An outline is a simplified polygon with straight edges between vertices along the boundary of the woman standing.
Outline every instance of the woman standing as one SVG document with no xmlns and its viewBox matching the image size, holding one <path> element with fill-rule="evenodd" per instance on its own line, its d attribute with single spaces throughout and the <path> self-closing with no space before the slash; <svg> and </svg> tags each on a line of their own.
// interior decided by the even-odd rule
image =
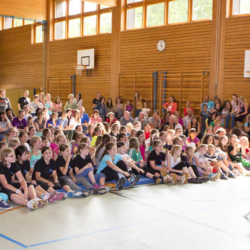
<svg viewBox="0 0 250 250">
<path fill-rule="evenodd" d="M 53 107 L 53 104 L 51 100 L 51 95 L 47 93 L 45 97 L 45 102 L 44 107 L 48 109 L 48 111 L 49 117 L 52 113 Z"/>
<path fill-rule="evenodd" d="M 65 103 L 64 110 L 71 109 L 76 109 L 76 103 L 77 105 L 75 98 L 74 100 L 74 95 L 72 94 L 71 93 L 68 97 L 69 100 Z"/>
<path fill-rule="evenodd" d="M 117 119 L 120 120 L 121 116 L 122 118 L 124 114 L 124 106 L 122 102 L 120 97 L 117 97 L 116 100 L 116 111 L 115 109 L 116 113 L 115 114 Z"/>
<path fill-rule="evenodd" d="M 53 105 L 53 111 L 57 113 L 58 115 L 58 117 L 60 117 L 62 113 L 62 101 L 61 101 L 59 96 L 58 95 L 55 99 L 55 103 Z"/>
<path fill-rule="evenodd" d="M 140 113 L 142 110 L 143 106 L 143 102 L 144 98 L 141 97 L 139 93 L 140 92 L 135 92 L 135 96 L 134 94 L 135 100 L 135 117 L 138 117 Z"/>
<path fill-rule="evenodd" d="M 76 102 L 76 108 L 80 110 L 80 109 L 82 106 L 82 94 L 81 93 L 77 93 L 76 96 L 75 100 Z"/>
<path fill-rule="evenodd" d="M 169 101 L 164 104 L 164 109 L 165 107 L 166 111 L 170 111 L 172 115 L 173 115 L 176 110 L 177 112 L 177 103 L 175 98 L 172 94 L 169 98 Z"/>
<path fill-rule="evenodd" d="M 105 121 L 106 113 L 105 97 L 101 97 L 100 100 L 100 104 L 99 102 L 95 108 L 95 109 L 99 110 L 99 114 L 102 119 L 102 121 Z"/>
</svg>

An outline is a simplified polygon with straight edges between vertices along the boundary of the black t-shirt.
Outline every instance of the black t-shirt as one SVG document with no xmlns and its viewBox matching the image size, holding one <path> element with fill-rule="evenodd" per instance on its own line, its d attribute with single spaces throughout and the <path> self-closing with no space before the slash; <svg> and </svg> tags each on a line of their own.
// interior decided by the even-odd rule
<svg viewBox="0 0 250 250">
<path fill-rule="evenodd" d="M 28 171 L 29 173 L 30 169 L 30 161 L 28 160 L 24 161 L 21 165 L 18 160 L 16 163 L 20 169 L 22 174 L 25 180 L 25 178 Z M 15 179 L 17 180 L 17 178 L 15 175 Z"/>
<path fill-rule="evenodd" d="M 91 156 L 89 155 L 88 154 L 84 160 L 80 155 L 78 155 L 74 158 L 73 163 L 74 173 L 75 175 L 75 168 L 77 167 L 78 169 L 82 169 L 84 167 L 89 163 L 92 163 Z"/>
<path fill-rule="evenodd" d="M 94 98 L 92 102 L 92 104 L 95 104 L 96 105 L 100 103 L 100 98 L 99 100 L 96 98 Z"/>
<path fill-rule="evenodd" d="M 29 104 L 29 103 L 28 99 L 24 97 L 20 97 L 18 101 L 18 105 L 19 103 L 22 110 L 24 106 Z"/>
<path fill-rule="evenodd" d="M 52 173 L 55 169 L 56 171 L 56 163 L 52 158 L 50 161 L 48 165 L 46 163 L 42 157 L 41 159 L 36 162 L 34 169 L 34 171 L 32 179 L 36 179 L 36 175 L 35 177 L 36 172 L 40 172 L 41 174 L 40 176 L 45 179 L 49 180 L 52 175 Z"/>
<path fill-rule="evenodd" d="M 59 156 L 56 161 L 56 166 L 58 178 L 63 176 L 65 175 L 61 172 L 60 167 L 65 167 L 66 163 L 65 158 L 64 160 L 63 156 Z M 68 170 L 66 175 L 69 176 L 69 173 L 73 166 L 73 162 L 72 159 L 69 163 Z"/>
<path fill-rule="evenodd" d="M 148 168 L 152 168 L 150 164 L 150 161 L 155 161 L 155 165 L 158 166 L 162 165 L 162 162 L 164 162 L 166 157 L 165 153 L 163 153 L 161 152 L 158 156 L 155 151 L 156 150 L 152 150 L 148 157 L 147 162 L 147 166 Z"/>
<path fill-rule="evenodd" d="M 167 143 L 162 147 L 165 148 L 167 150 L 171 151 L 173 145 L 168 145 Z"/>
<path fill-rule="evenodd" d="M 0 175 L 4 175 L 9 185 L 10 183 L 11 185 L 12 180 L 12 176 L 19 171 L 20 171 L 20 169 L 16 163 L 12 163 L 10 168 L 9 168 L 2 163 L 0 163 Z M 1 183 L 0 184 L 2 187 Z"/>
</svg>

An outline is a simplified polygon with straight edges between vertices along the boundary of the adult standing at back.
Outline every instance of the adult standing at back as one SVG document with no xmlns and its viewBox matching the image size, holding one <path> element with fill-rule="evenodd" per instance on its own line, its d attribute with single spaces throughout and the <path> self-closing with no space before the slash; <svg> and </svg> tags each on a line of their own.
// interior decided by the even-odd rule
<svg viewBox="0 0 250 250">
<path fill-rule="evenodd" d="M 72 109 L 76 109 L 76 102 L 74 98 L 74 95 L 73 94 L 69 94 L 68 98 L 69 100 L 65 103 L 64 110 Z"/>
<path fill-rule="evenodd" d="M 94 98 L 92 102 L 93 108 L 94 110 L 95 108 L 101 101 L 101 93 L 99 92 L 96 93 L 96 98 Z"/>
<path fill-rule="evenodd" d="M 201 105 L 201 109 L 203 112 L 203 105 L 206 104 L 207 106 L 207 111 L 210 112 L 211 112 L 214 107 L 214 102 L 209 100 L 209 96 L 207 94 L 204 98 L 204 101 Z"/>
<path fill-rule="evenodd" d="M 11 108 L 11 105 L 9 99 L 4 95 L 6 94 L 4 89 L 1 89 L 0 92 L 0 111 L 1 111 L 5 112 L 7 108 Z"/>
<path fill-rule="evenodd" d="M 143 105 L 143 99 L 140 95 L 139 92 L 135 92 L 135 97 L 134 95 L 135 99 L 135 117 L 138 117 L 141 111 L 142 111 Z"/>
<path fill-rule="evenodd" d="M 177 106 L 178 106 L 175 98 L 172 94 L 169 98 L 169 101 L 164 104 L 164 109 L 165 107 L 166 111 L 170 111 L 172 116 L 173 114 L 174 116 L 174 112 L 177 111 Z"/>
<path fill-rule="evenodd" d="M 82 94 L 81 93 L 77 93 L 76 96 L 75 100 L 76 102 L 76 107 L 79 111 L 82 106 Z"/>
<path fill-rule="evenodd" d="M 29 92 L 27 89 L 25 92 L 24 90 L 23 96 L 19 98 L 18 103 L 18 110 L 23 109 L 25 105 L 29 105 L 31 101 L 29 97 L 28 98 L 29 94 Z"/>
</svg>

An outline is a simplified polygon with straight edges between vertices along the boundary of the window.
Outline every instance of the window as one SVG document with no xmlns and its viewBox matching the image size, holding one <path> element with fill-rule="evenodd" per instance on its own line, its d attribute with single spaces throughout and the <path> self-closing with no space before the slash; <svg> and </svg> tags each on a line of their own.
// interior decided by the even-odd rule
<svg viewBox="0 0 250 250">
<path fill-rule="evenodd" d="M 205 20 L 212 19 L 213 3 L 214 0 L 126 0 L 124 22 L 127 26 L 123 27 L 127 30 L 138 28 L 142 28 L 179 23 L 196 21 L 199 20 Z"/>
<path fill-rule="evenodd" d="M 84 23 L 83 34 L 86 35 L 94 35 L 96 34 L 97 24 L 97 16 L 95 15 L 93 16 L 89 16 L 84 18 Z"/>
<path fill-rule="evenodd" d="M 140 2 L 144 0 L 127 0 L 128 5 L 130 3 Z"/>
<path fill-rule="evenodd" d="M 6 17 L 4 19 L 4 29 L 7 29 L 12 28 L 12 18 Z"/>
<path fill-rule="evenodd" d="M 158 3 L 160 4 L 156 4 L 148 5 L 147 8 L 147 26 L 152 26 L 163 25 L 164 23 L 164 11 L 165 3 Z"/>
<path fill-rule="evenodd" d="M 64 39 L 66 36 L 66 32 L 64 31 L 66 31 L 65 27 L 66 29 L 65 21 L 61 21 L 63 22 L 56 22 L 55 25 L 55 39 Z"/>
<path fill-rule="evenodd" d="M 55 4 L 55 17 L 57 18 L 66 16 L 66 1 L 63 1 L 57 0 Z"/>
<path fill-rule="evenodd" d="M 77 0 L 54 0 L 55 7 L 54 16 L 54 33 L 53 35 L 55 40 L 60 39 L 71 38 L 92 35 L 97 35 L 101 33 L 112 33 L 112 7 L 102 5 L 87 1 Z"/>
<path fill-rule="evenodd" d="M 169 23 L 174 23 L 187 22 L 188 20 L 188 0 L 176 0 L 178 1 L 173 1 L 169 2 Z"/>
<path fill-rule="evenodd" d="M 43 42 L 43 37 L 44 39 L 43 35 L 44 36 L 42 28 L 42 25 L 38 25 L 40 26 L 36 26 L 35 31 L 35 41 L 36 43 L 40 43 Z"/>
<path fill-rule="evenodd" d="M 23 25 L 23 19 L 19 19 L 15 18 L 14 21 L 14 27 L 18 27 Z"/>
<path fill-rule="evenodd" d="M 100 15 L 100 33 L 111 33 L 112 29 L 112 13 L 105 13 Z"/>
<path fill-rule="evenodd" d="M 90 12 L 98 10 L 97 9 L 97 4 L 90 2 L 84 2 L 84 12 Z"/>
<path fill-rule="evenodd" d="M 142 28 L 142 20 L 143 12 L 142 14 L 143 8 L 141 7 L 137 7 L 139 8 L 135 8 L 129 9 L 127 11 L 127 29 Z"/>
<path fill-rule="evenodd" d="M 76 18 L 78 19 L 73 19 L 69 20 L 69 31 L 68 36 L 71 37 L 79 37 L 81 34 L 81 30 L 80 26 L 81 26 L 80 22 L 80 18 Z"/>
<path fill-rule="evenodd" d="M 233 15 L 247 14 L 250 13 L 250 1 L 248 0 L 233 0 Z"/>
<path fill-rule="evenodd" d="M 76 15 L 81 13 L 81 0 L 70 0 L 69 3 L 69 15 Z"/>
<path fill-rule="evenodd" d="M 193 0 L 193 8 L 192 19 L 194 20 L 211 19 L 212 19 L 212 14 L 213 0 L 202 0 L 204 1 L 198 0 Z"/>
<path fill-rule="evenodd" d="M 29 20 L 25 20 L 24 23 L 24 25 L 34 24 L 34 21 Z"/>
</svg>

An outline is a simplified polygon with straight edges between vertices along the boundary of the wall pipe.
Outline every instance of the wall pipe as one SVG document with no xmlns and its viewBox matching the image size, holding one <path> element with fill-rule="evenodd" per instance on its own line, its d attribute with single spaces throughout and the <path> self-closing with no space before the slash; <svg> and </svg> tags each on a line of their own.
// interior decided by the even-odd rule
<svg viewBox="0 0 250 250">
<path fill-rule="evenodd" d="M 163 88 L 163 104 L 162 105 L 164 105 L 166 96 L 165 90 L 166 88 L 166 73 L 168 72 L 164 71 L 164 75 Z M 164 106 L 163 106 L 162 113 L 164 114 L 165 111 Z"/>
<path fill-rule="evenodd" d="M 158 73 L 156 70 L 154 73 L 154 110 L 156 110 L 156 101 L 157 87 L 157 77 Z"/>
<path fill-rule="evenodd" d="M 72 88 L 73 95 L 75 96 L 75 85 L 76 75 L 75 74 L 71 76 Z"/>
</svg>

